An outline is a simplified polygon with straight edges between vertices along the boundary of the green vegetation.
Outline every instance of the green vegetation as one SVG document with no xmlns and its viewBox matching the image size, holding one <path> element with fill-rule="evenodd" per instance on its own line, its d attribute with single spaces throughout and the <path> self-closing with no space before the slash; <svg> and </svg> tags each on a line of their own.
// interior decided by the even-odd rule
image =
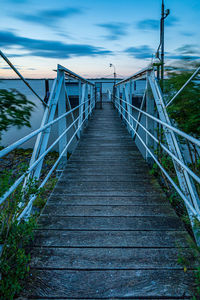
<svg viewBox="0 0 200 300">
<path fill-rule="evenodd" d="M 20 292 L 23 286 L 24 281 L 27 276 L 29 269 L 30 254 L 28 252 L 26 248 L 29 244 L 33 237 L 33 233 L 36 226 L 36 217 L 31 217 L 28 221 L 19 223 L 16 221 L 11 225 L 7 234 L 7 238 L 4 241 L 4 246 L 2 254 L 0 260 L 0 270 L 2 278 L 0 282 L 0 296 L 2 300 L 12 300 L 16 294 Z"/>
<path fill-rule="evenodd" d="M 39 182 L 30 177 L 24 190 L 22 183 L 15 190 L 0 206 L 0 242 L 3 246 L 0 258 L 0 299 L 5 300 L 12 300 L 22 289 L 24 283 L 29 271 L 29 266 L 30 256 L 28 247 L 33 237 L 35 229 L 37 225 L 37 219 L 49 196 L 55 185 L 57 180 L 54 172 L 44 188 L 38 189 L 40 183 L 44 178 L 55 162 L 58 156 L 57 152 L 50 152 L 45 158 L 43 164 L 43 168 Z M 10 126 L 16 126 L 19 128 L 23 126 L 30 126 L 30 118 L 34 105 L 31 101 L 27 100 L 27 98 L 19 92 L 15 90 L 0 90 L 0 141 L 2 136 L 2 132 L 8 130 Z M 0 197 L 6 192 L 19 177 L 27 171 L 32 152 L 32 149 L 16 149 L 1 159 L 0 172 Z M 32 195 L 37 195 L 34 202 L 31 216 L 25 220 L 18 221 L 18 218 Z"/>
<path fill-rule="evenodd" d="M 29 179 L 24 192 L 22 184 L 14 191 L 0 207 L 0 244 L 3 243 L 3 251 L 0 260 L 0 273 L 2 277 L 0 281 L 0 299 L 5 300 L 9 300 L 11 299 L 22 290 L 24 283 L 29 271 L 29 266 L 30 256 L 28 247 L 33 237 L 34 230 L 37 225 L 37 219 L 49 196 L 54 187 L 57 180 L 54 173 L 52 177 L 46 184 L 45 188 L 39 190 L 38 188 L 39 182 L 34 180 Z M 0 176 L 0 195 L 1 197 L 4 193 L 23 172 L 27 169 L 28 161 L 17 164 L 15 158 L 14 160 L 15 164 L 13 164 L 12 171 L 2 170 Z M 33 194 L 37 196 L 33 204 L 33 214 L 25 221 L 18 222 L 17 219 Z M 31 150 L 24 150 L 20 149 L 15 151 L 14 157 L 21 161 L 20 157 L 26 160 L 26 155 L 29 161 Z M 44 163 L 46 165 L 46 170 L 50 169 L 57 158 L 57 153 L 50 153 Z"/>
<path fill-rule="evenodd" d="M 168 106 L 168 112 L 170 116 L 176 123 L 180 129 L 189 134 L 195 136 L 193 137 L 200 138 L 200 103 L 199 99 L 200 91 L 200 84 L 194 78 L 185 88 L 182 93 L 179 94 L 172 103 L 172 104 Z M 175 71 L 168 74 L 169 78 L 165 82 L 165 88 L 166 100 L 170 100 L 191 76 L 193 72 L 185 71 L 178 74 Z"/>
<path fill-rule="evenodd" d="M 36 225 L 36 215 L 31 217 L 25 221 L 18 222 L 18 218 L 22 210 L 28 201 L 31 195 L 38 192 L 37 185 L 34 181 L 29 181 L 26 189 L 24 192 L 22 184 L 15 190 L 1 206 L 0 221 L 0 241 L 3 245 L 2 254 L 0 258 L 0 272 L 2 277 L 0 283 L 0 291 L 1 299 L 13 299 L 14 295 L 20 291 L 22 287 L 22 283 L 26 276 L 29 269 L 28 264 L 30 259 L 30 255 L 26 250 L 27 245 L 33 237 L 33 231 Z M 5 189 L 12 184 L 13 179 L 8 172 L 3 173 L 0 181 L 3 188 L 1 191 L 1 197 Z"/>
<path fill-rule="evenodd" d="M 178 259 L 178 263 L 183 266 L 184 272 L 185 272 L 192 267 L 194 268 L 194 289 L 195 287 L 194 294 L 192 300 L 196 300 L 200 299 L 200 247 L 196 245 L 196 244 L 192 238 L 190 237 L 189 236 L 188 241 L 189 248 L 187 252 L 187 257 L 185 256 L 185 252 L 186 250 L 180 247 L 180 249 Z M 199 229 L 200 227 L 200 225 L 198 221 L 196 221 L 196 225 Z M 193 264 L 196 266 L 195 267 L 191 265 Z"/>
<path fill-rule="evenodd" d="M 19 128 L 23 126 L 27 126 L 30 127 L 30 123 L 29 121 L 33 108 L 35 105 L 34 103 L 30 101 L 22 94 L 16 90 L 15 89 L 9 90 L 4 89 L 0 89 L 0 140 L 1 138 L 2 132 L 7 130 L 11 126 L 16 126 Z"/>
</svg>

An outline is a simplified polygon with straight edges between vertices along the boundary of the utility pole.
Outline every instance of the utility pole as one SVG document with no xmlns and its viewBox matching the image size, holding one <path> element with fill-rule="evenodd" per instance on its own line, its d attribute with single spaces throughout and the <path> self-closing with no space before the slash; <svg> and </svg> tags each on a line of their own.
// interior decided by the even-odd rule
<svg viewBox="0 0 200 300">
<path fill-rule="evenodd" d="M 165 18 L 169 15 L 170 11 L 171 10 L 167 9 L 165 10 L 164 0 L 162 0 L 161 11 L 160 28 L 160 43 L 156 53 L 156 57 L 160 60 L 161 71 L 161 73 L 159 69 L 160 69 L 158 65 L 158 80 L 161 79 L 161 86 L 163 89 L 164 75 L 164 22 Z"/>
<path fill-rule="evenodd" d="M 161 50 L 161 80 L 162 86 L 163 88 L 164 72 L 164 18 L 165 14 L 164 9 L 164 0 L 162 0 L 161 14 L 160 27 L 160 34 Z"/>
</svg>

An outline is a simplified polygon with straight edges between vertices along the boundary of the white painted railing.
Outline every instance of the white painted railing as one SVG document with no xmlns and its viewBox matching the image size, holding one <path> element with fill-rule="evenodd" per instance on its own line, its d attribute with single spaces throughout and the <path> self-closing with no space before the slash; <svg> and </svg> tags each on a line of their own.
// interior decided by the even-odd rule
<svg viewBox="0 0 200 300">
<path fill-rule="evenodd" d="M 145 157 L 147 161 L 153 160 L 161 170 L 165 176 L 183 200 L 185 204 L 197 242 L 200 244 L 200 238 L 197 234 L 194 223 L 196 217 L 200 222 L 200 201 L 194 182 L 200 185 L 200 177 L 191 170 L 187 164 L 182 149 L 181 149 L 178 136 L 180 136 L 200 148 L 200 141 L 197 139 L 185 133 L 172 125 L 166 109 L 161 90 L 155 76 L 153 68 L 147 68 L 116 84 L 115 97 L 114 105 L 118 109 L 119 114 L 126 124 L 129 132 L 132 134 L 134 140 L 136 137 L 145 150 Z M 159 147 L 161 147 L 167 155 L 171 157 L 178 180 L 178 185 L 173 179 L 160 162 L 155 150 Z M 146 79 L 146 87 L 141 102 L 140 109 L 132 103 L 133 90 L 132 87 L 133 81 L 141 79 Z M 164 134 L 164 141 L 162 141 L 156 136 L 159 125 L 162 129 Z M 177 94 L 178 95 L 183 90 L 186 85 L 186 83 Z M 170 105 L 174 98 L 168 102 Z M 195 76 L 198 72 L 194 72 Z"/>
<path fill-rule="evenodd" d="M 43 162 L 46 155 L 58 144 L 59 150 L 59 156 L 58 158 L 46 176 L 40 184 L 39 188 L 42 188 L 46 183 L 55 169 L 62 163 L 62 168 L 67 161 L 67 150 L 75 138 L 79 140 L 84 124 L 85 126 L 95 106 L 95 101 L 94 84 L 66 68 L 62 66 L 58 65 L 57 72 L 57 77 L 54 82 L 51 92 L 44 114 L 40 128 L 34 131 L 6 148 L 0 151 L 0 158 L 4 156 L 23 144 L 27 141 L 36 136 L 37 137 L 30 162 L 28 170 L 15 181 L 14 183 L 5 193 L 0 199 L 0 204 L 2 204 L 15 190 L 22 182 L 25 189 L 29 178 L 30 177 L 38 180 L 40 178 Z M 71 107 L 65 81 L 69 77 L 78 81 L 79 87 L 79 105 L 71 110 Z M 37 196 L 32 195 L 28 203 L 21 203 L 23 208 L 17 218 L 19 220 L 29 215 L 31 211 L 33 202 Z M 49 138 L 53 124 L 58 124 L 58 137 L 49 147 L 48 144 Z M 69 115 L 71 116 L 72 122 L 67 125 Z M 70 138 L 68 133 L 73 127 L 73 132 Z M 78 112 L 76 119 L 74 116 L 75 111 Z M 57 113 L 57 117 L 55 118 L 56 113 Z"/>
</svg>

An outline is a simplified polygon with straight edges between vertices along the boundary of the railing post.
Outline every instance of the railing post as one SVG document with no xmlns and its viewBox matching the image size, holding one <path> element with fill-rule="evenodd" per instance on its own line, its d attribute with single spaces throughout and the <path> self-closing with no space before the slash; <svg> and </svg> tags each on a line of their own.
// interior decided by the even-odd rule
<svg viewBox="0 0 200 300">
<path fill-rule="evenodd" d="M 92 112 L 95 106 L 95 87 L 93 86 L 91 86 L 91 115 L 92 113 Z"/>
<path fill-rule="evenodd" d="M 124 84 L 123 89 L 122 100 L 123 98 L 122 107 L 123 107 L 122 111 L 123 109 L 122 114 L 122 119 L 126 118 L 125 117 L 125 113 L 126 105 L 125 103 L 126 99 L 125 92 L 126 84 Z"/>
<path fill-rule="evenodd" d="M 88 120 L 88 116 L 89 112 L 88 113 L 89 108 L 88 101 L 89 100 L 88 97 L 88 84 L 86 84 L 85 91 L 85 99 L 86 103 L 85 104 L 85 119 Z M 85 126 L 87 126 L 87 120 L 85 123 Z"/>
<path fill-rule="evenodd" d="M 58 73 L 59 73 L 59 69 L 58 67 L 57 73 L 57 77 L 55 87 L 52 91 L 50 96 L 49 103 L 50 107 L 49 108 L 49 112 L 48 116 L 46 120 L 46 123 L 53 121 L 55 114 L 58 101 L 62 86 L 62 82 L 63 78 L 59 78 Z M 38 135 L 38 138 L 34 150 L 30 164 L 30 166 L 33 164 L 36 159 L 44 153 L 47 147 L 48 142 L 51 130 L 51 128 L 47 128 L 44 132 Z M 42 167 L 43 162 L 43 158 L 37 166 L 33 175 L 34 178 L 39 179 Z M 35 148 L 36 146 L 38 149 L 37 151 Z"/>
<path fill-rule="evenodd" d="M 130 85 L 129 90 L 130 88 L 129 92 L 130 98 L 129 97 L 129 102 L 132 106 L 133 89 L 133 83 L 131 79 L 130 81 Z M 130 106 L 130 113 L 132 117 L 133 115 L 133 109 L 130 105 L 129 108 Z M 135 130 L 131 129 L 131 134 L 133 138 L 134 132 L 134 131 Z M 133 119 L 131 118 L 130 122 L 131 121 L 132 128 L 133 126 Z"/>
<path fill-rule="evenodd" d="M 96 84 L 94 88 L 95 96 L 95 110 L 97 107 L 97 89 Z"/>
<path fill-rule="evenodd" d="M 79 105 L 81 105 L 82 101 L 82 84 L 80 79 L 78 82 L 79 96 Z M 81 118 L 82 106 L 79 106 L 79 122 Z M 78 133 L 79 139 L 80 137 L 80 131 L 82 130 L 79 130 Z"/>
<path fill-rule="evenodd" d="M 65 113 L 66 111 L 66 104 L 65 85 L 65 75 L 63 70 L 59 70 L 59 75 L 58 73 L 59 78 L 62 78 L 62 85 L 58 101 L 58 117 Z M 67 118 L 62 118 L 58 123 L 58 135 L 60 136 L 67 128 Z M 59 144 L 59 155 L 61 154 L 65 147 L 67 143 L 67 133 L 60 139 Z M 63 156 L 61 161 L 59 165 L 59 168 L 63 168 L 67 161 L 67 150 L 66 152 Z"/>
<path fill-rule="evenodd" d="M 119 95 L 119 115 L 122 119 L 121 111 L 122 113 L 122 109 L 120 105 L 121 105 L 122 101 L 120 100 L 121 96 L 120 98 L 121 94 L 121 86 L 118 87 L 119 91 L 118 89 Z"/>
<path fill-rule="evenodd" d="M 146 112 L 151 115 L 154 116 L 154 100 L 151 96 L 150 98 L 150 89 L 148 81 L 148 77 L 147 79 L 147 83 L 146 98 Z M 146 120 L 146 128 L 153 136 L 154 134 L 154 121 L 150 118 L 146 116 L 145 118 Z M 154 147 L 154 142 L 152 138 L 150 137 L 148 133 L 146 133 L 145 136 L 146 143 L 147 147 L 153 151 Z M 145 157 L 147 162 L 151 165 L 153 164 L 153 159 L 147 150 L 146 148 L 146 150 Z M 149 72 L 148 71 L 147 76 L 149 76 Z"/>
<path fill-rule="evenodd" d="M 79 98 L 80 104 L 82 104 L 79 108 L 79 116 L 78 127 L 80 127 L 79 131 L 77 132 L 79 132 L 79 136 L 80 136 L 82 129 L 82 124 L 81 126 L 83 119 L 83 115 L 84 107 L 85 105 L 83 104 L 85 100 L 85 88 L 86 84 L 81 84 L 81 81 L 79 81 Z"/>
<path fill-rule="evenodd" d="M 115 106 L 118 110 L 119 103 L 118 105 L 119 101 L 119 88 L 117 85 L 116 90 L 116 97 Z M 119 111 L 118 112 L 119 114 Z"/>
</svg>

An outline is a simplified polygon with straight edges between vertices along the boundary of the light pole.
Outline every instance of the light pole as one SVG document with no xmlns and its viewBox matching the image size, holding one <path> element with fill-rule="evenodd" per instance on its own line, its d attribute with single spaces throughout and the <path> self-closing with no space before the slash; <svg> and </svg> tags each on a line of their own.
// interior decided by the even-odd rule
<svg viewBox="0 0 200 300">
<path fill-rule="evenodd" d="M 116 87 L 115 89 L 116 79 L 116 70 L 115 66 L 111 63 L 110 62 L 110 67 L 113 67 L 114 69 L 114 79 L 113 92 L 113 104 L 114 106 L 115 97 L 115 93 Z"/>
<path fill-rule="evenodd" d="M 114 86 L 116 83 L 116 70 L 115 66 L 111 63 L 110 62 L 110 67 L 113 67 L 114 69 Z"/>
<path fill-rule="evenodd" d="M 159 69 L 159 66 L 158 68 L 158 79 L 160 79 L 161 79 L 161 84 L 162 88 L 163 87 L 164 73 L 164 21 L 169 14 L 170 14 L 170 10 L 168 9 L 165 10 L 164 1 L 165 0 L 162 0 L 161 12 L 160 27 L 160 43 L 156 53 L 156 57 L 159 58 L 161 66 L 161 74 L 160 74 Z M 161 75 L 161 78 L 160 77 L 160 75 Z"/>
</svg>

